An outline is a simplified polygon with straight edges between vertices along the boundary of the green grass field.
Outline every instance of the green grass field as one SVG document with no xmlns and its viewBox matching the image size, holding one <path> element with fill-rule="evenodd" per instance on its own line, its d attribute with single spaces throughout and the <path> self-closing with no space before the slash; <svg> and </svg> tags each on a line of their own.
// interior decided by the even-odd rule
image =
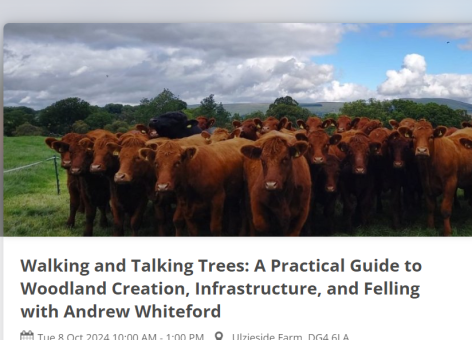
<svg viewBox="0 0 472 340">
<path fill-rule="evenodd" d="M 78 213 L 75 228 L 71 229 L 65 225 L 69 212 L 69 197 L 66 185 L 66 171 L 59 167 L 61 195 L 57 195 L 56 188 L 56 180 L 53 161 L 51 160 L 34 166 L 4 174 L 4 236 L 82 236 L 85 219 L 83 214 Z M 402 230 L 395 231 L 390 228 L 391 219 L 387 199 L 385 195 L 384 213 L 380 215 L 374 215 L 370 227 L 356 229 L 356 236 L 433 236 L 442 234 L 442 221 L 439 211 L 436 215 L 436 230 L 425 229 L 426 214 L 422 211 L 415 219 L 406 224 Z M 10 169 L 44 160 L 56 154 L 44 144 L 44 137 L 4 137 L 4 170 Z M 472 236 L 472 208 L 460 198 L 461 208 L 453 210 L 451 221 L 454 236 Z M 100 228 L 96 219 L 94 235 L 99 236 L 112 236 L 112 218 L 109 214 L 109 228 Z M 154 235 L 149 215 L 144 222 L 150 226 L 140 230 L 140 235 Z M 335 220 L 341 225 L 342 217 L 338 215 Z M 322 211 L 316 211 L 322 224 Z M 342 210 L 338 202 L 338 213 Z M 460 190 L 459 197 L 463 196 Z"/>
</svg>

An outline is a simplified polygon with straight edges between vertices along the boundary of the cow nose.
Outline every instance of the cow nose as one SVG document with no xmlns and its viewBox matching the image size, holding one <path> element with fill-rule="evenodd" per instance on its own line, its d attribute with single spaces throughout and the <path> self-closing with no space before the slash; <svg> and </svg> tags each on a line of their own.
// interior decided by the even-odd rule
<svg viewBox="0 0 472 340">
<path fill-rule="evenodd" d="M 91 172 L 93 172 L 100 171 L 101 169 L 101 165 L 99 164 L 92 164 L 91 167 Z"/>
<path fill-rule="evenodd" d="M 324 162 L 324 158 L 322 157 L 314 157 L 313 160 L 315 164 L 320 164 Z"/>
<path fill-rule="evenodd" d="M 364 174 L 365 172 L 365 168 L 361 167 L 359 167 L 355 169 L 355 173 L 358 174 Z"/>
<path fill-rule="evenodd" d="M 338 128 L 337 132 L 344 132 L 345 129 L 343 128 Z"/>
<path fill-rule="evenodd" d="M 70 171 L 71 174 L 75 175 L 79 175 L 81 173 L 81 169 L 79 168 L 71 168 Z"/>
<path fill-rule="evenodd" d="M 333 186 L 327 186 L 326 189 L 327 192 L 335 192 L 335 187 Z"/>
<path fill-rule="evenodd" d="M 394 165 L 395 168 L 402 168 L 404 164 L 402 161 L 394 161 L 393 165 Z"/>
<path fill-rule="evenodd" d="M 70 160 L 66 161 L 68 160 L 64 160 L 62 163 L 63 167 L 69 167 L 71 166 L 71 162 Z"/>
<path fill-rule="evenodd" d="M 166 184 L 158 184 L 157 187 L 157 191 L 161 192 L 163 191 L 167 191 L 169 188 L 169 183 L 164 183 Z"/>
<path fill-rule="evenodd" d="M 277 182 L 273 181 L 269 181 L 265 183 L 265 186 L 267 190 L 275 190 L 277 187 Z"/>
<path fill-rule="evenodd" d="M 129 180 L 128 176 L 124 173 L 121 173 L 119 172 L 115 174 L 114 179 L 115 182 L 124 182 L 129 181 Z"/>
<path fill-rule="evenodd" d="M 417 147 L 416 152 L 417 155 L 426 155 L 428 151 L 429 150 L 425 147 Z"/>
</svg>

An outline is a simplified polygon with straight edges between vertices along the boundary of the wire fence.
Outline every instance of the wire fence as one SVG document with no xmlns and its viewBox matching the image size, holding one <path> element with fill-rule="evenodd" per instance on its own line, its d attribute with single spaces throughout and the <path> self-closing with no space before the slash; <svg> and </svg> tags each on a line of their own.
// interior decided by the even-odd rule
<svg viewBox="0 0 472 340">
<path fill-rule="evenodd" d="M 54 162 L 55 171 L 56 177 L 56 181 L 57 193 L 59 196 L 60 192 L 60 188 L 59 175 L 57 163 L 57 158 L 59 158 L 55 155 L 53 156 L 48 158 L 44 160 L 29 164 L 15 168 L 10 169 L 6 170 L 3 171 L 4 174 L 28 168 L 51 160 L 55 161 Z"/>
</svg>

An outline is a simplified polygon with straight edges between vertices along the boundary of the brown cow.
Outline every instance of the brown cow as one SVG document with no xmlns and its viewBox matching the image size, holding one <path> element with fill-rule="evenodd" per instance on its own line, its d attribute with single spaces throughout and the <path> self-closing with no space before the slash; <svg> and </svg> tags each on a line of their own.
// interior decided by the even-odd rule
<svg viewBox="0 0 472 340">
<path fill-rule="evenodd" d="M 288 119 L 285 117 L 281 118 L 280 121 L 274 117 L 271 116 L 266 119 L 262 122 L 259 118 L 255 118 L 254 121 L 255 122 L 257 126 L 261 126 L 260 133 L 263 134 L 267 133 L 274 130 L 280 131 L 283 127 L 284 129 L 287 123 L 288 123 Z"/>
<path fill-rule="evenodd" d="M 426 198 L 428 213 L 428 220 L 427 224 L 429 228 L 434 228 L 434 214 L 437 196 L 443 193 L 443 199 L 441 205 L 441 212 L 444 224 L 444 235 L 449 236 L 452 232 L 450 220 L 455 193 L 457 187 L 466 188 L 472 184 L 472 163 L 466 149 L 461 146 L 460 138 L 472 138 L 472 128 L 467 128 L 463 129 L 448 137 L 443 137 L 448 129 L 443 126 L 439 126 L 434 129 L 430 123 L 426 121 L 418 121 L 415 125 L 413 131 L 405 127 L 401 127 L 398 131 L 404 136 L 408 138 L 413 136 L 413 145 L 417 162 L 421 177 L 423 188 Z"/>
<path fill-rule="evenodd" d="M 168 141 L 158 146 L 156 151 L 146 148 L 140 150 L 140 155 L 143 159 L 147 159 L 154 164 L 157 181 L 155 188 L 156 192 L 161 193 L 175 192 L 177 199 L 177 209 L 174 215 L 174 223 L 177 236 L 181 236 L 186 223 L 190 235 L 199 235 L 210 220 L 210 230 L 212 235 L 222 235 L 224 207 L 230 204 L 237 209 L 235 205 L 241 200 L 243 187 L 243 173 L 242 169 L 243 157 L 239 152 L 239 148 L 252 142 L 242 138 L 236 138 L 230 140 L 206 146 L 196 147 L 190 146 L 184 148 L 178 142 Z"/>
<path fill-rule="evenodd" d="M 311 116 L 304 122 L 303 120 L 299 119 L 297 121 L 297 125 L 302 129 L 306 130 L 307 134 L 314 131 L 323 130 L 331 126 L 335 126 L 336 122 L 332 119 L 321 120 L 320 118 L 315 116 Z"/>
<path fill-rule="evenodd" d="M 305 141 L 297 141 L 289 143 L 290 139 L 280 134 L 274 134 L 274 130 L 254 145 L 243 146 L 240 151 L 246 158 L 244 162 L 244 169 L 251 209 L 251 233 L 295 236 L 299 235 L 308 216 L 311 192 L 311 182 L 309 168 L 305 158 L 301 157 L 309 147 Z"/>
<path fill-rule="evenodd" d="M 243 138 L 255 141 L 259 138 L 259 134 L 260 130 L 262 127 L 262 125 L 257 123 L 255 119 L 248 119 L 242 122 L 242 123 L 236 120 L 232 122 L 233 127 L 241 131 L 240 136 L 242 138 Z"/>
<path fill-rule="evenodd" d="M 413 129 L 416 122 L 416 120 L 411 118 L 406 118 L 402 120 L 401 119 L 400 123 L 393 119 L 389 120 L 389 124 L 392 126 L 393 130 L 398 130 L 399 127 L 406 127 L 410 129 Z"/>
<path fill-rule="evenodd" d="M 71 160 L 69 149 L 69 145 L 72 144 L 78 143 L 78 141 L 87 136 L 75 133 L 70 133 L 63 136 L 61 140 L 64 144 L 60 143 L 56 144 L 56 148 L 54 148 L 53 143 L 58 141 L 57 139 L 50 137 L 45 139 L 45 143 L 52 149 L 58 152 L 61 156 L 61 167 L 67 170 L 67 184 L 70 200 L 69 209 L 70 207 L 69 216 L 65 224 L 71 228 L 75 226 L 75 219 L 77 211 L 84 212 L 84 206 L 81 198 L 80 189 L 80 184 L 78 178 L 70 174 Z"/>
<path fill-rule="evenodd" d="M 392 184 L 391 180 L 392 176 L 392 166 L 389 157 L 388 138 L 391 132 L 392 131 L 385 128 L 376 128 L 368 134 L 370 141 L 370 147 L 372 167 L 374 179 L 375 190 L 376 192 L 377 212 L 383 212 L 383 206 L 381 197 L 382 193 L 391 189 Z M 369 126 L 373 121 L 372 121 L 367 124 Z"/>
<path fill-rule="evenodd" d="M 114 236 L 120 236 L 124 235 L 124 222 L 126 214 L 130 216 L 130 224 L 133 236 L 137 236 L 139 227 L 142 221 L 145 210 L 148 202 L 148 198 L 153 196 L 155 181 L 155 175 L 150 163 L 139 157 L 139 150 L 145 146 L 145 142 L 143 138 L 133 137 L 128 137 L 120 144 L 109 142 L 106 145 L 109 155 L 119 160 L 119 170 L 113 175 L 113 180 L 110 184 L 111 194 L 111 205 L 114 218 Z"/>
<path fill-rule="evenodd" d="M 374 178 L 372 172 L 372 162 L 369 162 L 370 156 L 370 142 L 369 137 L 362 133 L 358 132 L 347 141 L 343 140 L 337 144 L 338 148 L 346 154 L 342 166 L 341 178 L 339 188 L 343 203 L 343 214 L 348 232 L 352 234 L 352 216 L 354 209 L 355 200 L 357 201 L 356 216 L 362 225 L 368 224 L 369 214 L 372 207 L 374 191 Z"/>
<path fill-rule="evenodd" d="M 195 119 L 198 121 L 198 127 L 203 131 L 210 129 L 214 124 L 216 122 L 215 118 L 208 118 L 204 116 L 200 116 Z"/>
<path fill-rule="evenodd" d="M 343 115 L 342 115 L 338 117 L 337 121 L 335 121 L 336 131 L 338 133 L 342 133 L 351 130 L 352 126 L 352 121 L 350 117 Z"/>
</svg>

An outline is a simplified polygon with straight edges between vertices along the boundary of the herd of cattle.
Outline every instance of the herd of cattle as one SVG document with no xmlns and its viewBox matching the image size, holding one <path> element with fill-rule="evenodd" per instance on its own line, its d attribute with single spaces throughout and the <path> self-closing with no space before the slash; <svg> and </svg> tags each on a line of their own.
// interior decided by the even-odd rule
<svg viewBox="0 0 472 340">
<path fill-rule="evenodd" d="M 339 199 L 343 206 L 343 232 L 353 233 L 353 226 L 367 224 L 374 209 L 382 210 L 382 192 L 389 192 L 393 228 L 401 228 L 405 211 L 417 210 L 422 200 L 426 200 L 428 228 L 433 228 L 437 196 L 443 195 L 440 209 L 444 224 L 444 235 L 451 235 L 450 219 L 458 188 L 463 188 L 465 196 L 472 205 L 472 131 L 470 123 L 465 122 L 462 129 L 439 126 L 435 128 L 425 120 L 404 119 L 400 122 L 390 121 L 391 129 L 383 128 L 380 121 L 342 116 L 336 120 L 311 117 L 306 121 L 296 121 L 300 129 L 294 129 L 286 118 L 251 119 L 233 122 L 234 131 L 218 128 L 209 133 L 215 120 L 202 117 L 189 121 L 182 112 L 170 112 L 150 120 L 149 126 L 139 125 L 124 134 L 116 134 L 103 130 L 95 130 L 85 134 L 68 133 L 61 140 L 46 138 L 46 144 L 61 154 L 61 166 L 67 170 L 67 183 L 70 196 L 70 212 L 67 225 L 74 226 L 77 211 L 85 212 L 86 218 L 84 236 L 92 236 L 97 207 L 101 211 L 100 226 L 107 226 L 107 211 L 112 210 L 114 224 L 113 235 L 124 235 L 124 224 L 128 217 L 133 236 L 137 235 L 149 202 L 152 202 L 156 235 L 279 235 L 292 236 L 317 234 L 320 229 L 329 234 L 338 231 L 334 219 L 336 203 Z M 315 205 L 322 205 L 324 214 L 322 226 Z M 334 127 L 334 132 L 331 136 L 324 130 Z"/>
</svg>

